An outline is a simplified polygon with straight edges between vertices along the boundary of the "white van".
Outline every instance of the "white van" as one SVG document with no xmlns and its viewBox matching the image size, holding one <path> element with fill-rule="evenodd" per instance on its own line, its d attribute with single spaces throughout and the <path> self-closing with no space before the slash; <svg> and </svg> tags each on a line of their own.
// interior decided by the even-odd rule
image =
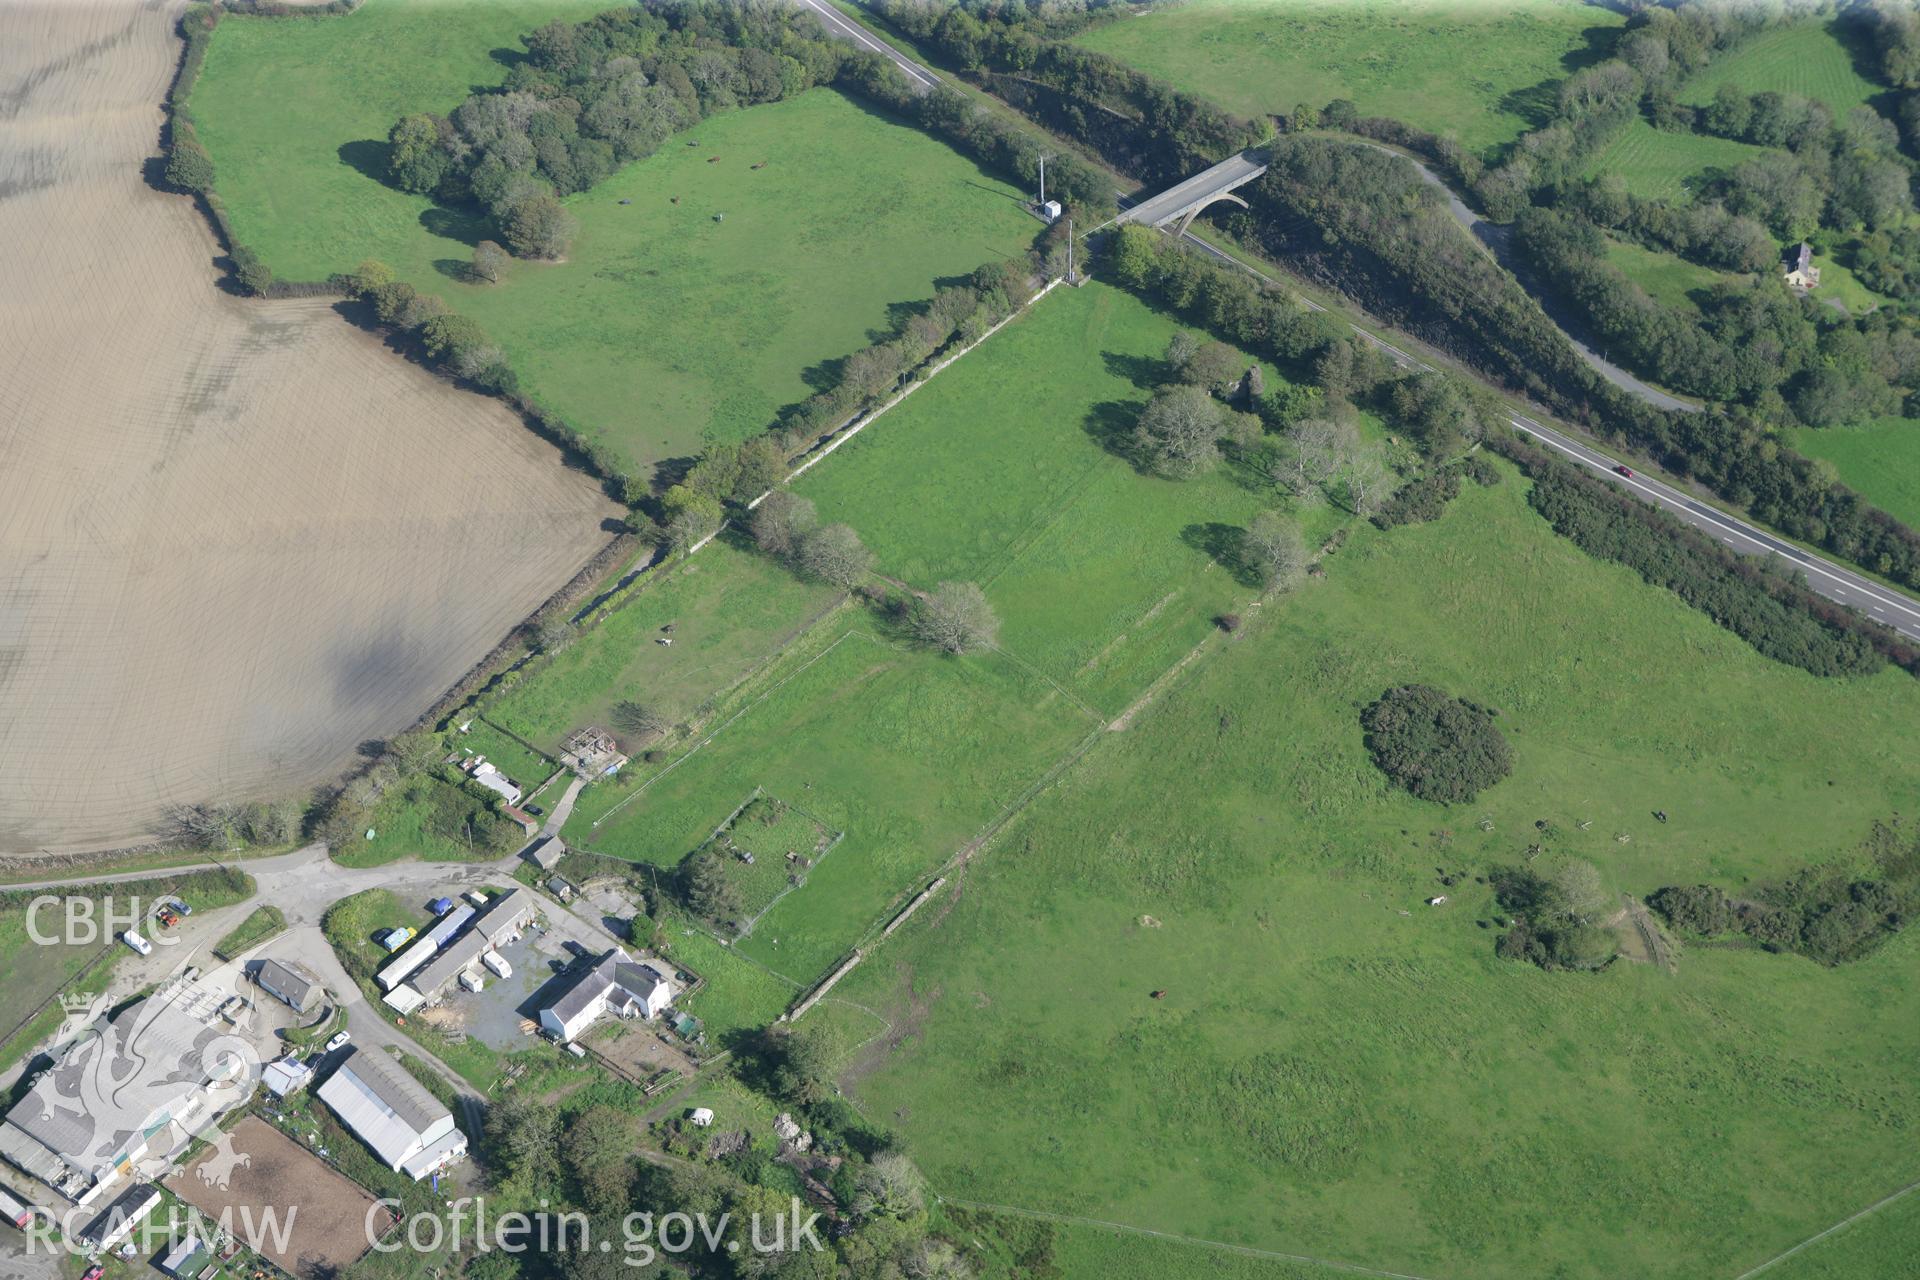
<svg viewBox="0 0 1920 1280">
<path fill-rule="evenodd" d="M 130 928 L 120 934 L 124 943 L 131 949 L 141 956 L 148 956 L 152 954 L 153 944 L 141 936 L 138 932 Z"/>
</svg>

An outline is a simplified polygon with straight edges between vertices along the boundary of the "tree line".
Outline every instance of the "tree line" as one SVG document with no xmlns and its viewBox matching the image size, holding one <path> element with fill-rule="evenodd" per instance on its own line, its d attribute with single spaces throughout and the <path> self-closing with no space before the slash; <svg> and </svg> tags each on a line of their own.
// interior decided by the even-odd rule
<svg viewBox="0 0 1920 1280">
<path fill-rule="evenodd" d="M 1762 883 L 1737 902 L 1722 888 L 1708 884 L 1664 886 L 1648 896 L 1647 904 L 1678 932 L 1707 939 L 1741 935 L 1767 950 L 1800 954 L 1829 967 L 1865 958 L 1903 928 L 1920 909 L 1920 839 L 1897 819 L 1875 824 L 1856 864 L 1805 867 L 1779 880 Z"/>
<path fill-rule="evenodd" d="M 1515 222 L 1514 243 L 1623 363 L 1674 389 L 1719 401 L 1739 401 L 1763 421 L 1824 427 L 1849 424 L 1901 412 L 1910 394 L 1920 387 L 1920 334 L 1900 319 L 1875 313 L 1854 321 L 1792 292 L 1773 271 L 1718 283 L 1703 292 L 1692 311 L 1659 302 L 1607 260 L 1607 237 L 1583 215 L 1536 207 L 1525 210 Z"/>
<path fill-rule="evenodd" d="M 1264 123 L 1245 120 L 1200 97 L 1179 90 L 1112 57 L 1088 50 L 1058 36 L 1075 23 L 1060 24 L 1042 5 L 955 5 L 933 0 L 876 0 L 875 11 L 922 47 L 1063 136 L 1083 144 L 1120 170 L 1157 182 L 1171 183 L 1262 140 L 1270 131 Z"/>
<path fill-rule="evenodd" d="M 1738 555 L 1663 512 L 1579 471 L 1527 442 L 1507 437 L 1496 443 L 1501 452 L 1518 463 L 1533 481 L 1528 503 L 1562 535 L 1591 555 L 1626 565 L 1651 584 L 1666 588 L 1768 657 L 1820 676 L 1859 676 L 1878 671 L 1891 654 L 1918 671 L 1920 655 L 1891 631 L 1840 608 L 1766 562 Z"/>
<path fill-rule="evenodd" d="M 1324 138 L 1284 137 L 1273 146 L 1267 175 L 1241 190 L 1253 208 L 1230 219 L 1229 227 L 1267 254 L 1356 297 L 1376 313 L 1537 400 L 1604 439 L 1622 442 L 1680 477 L 1696 479 L 1757 519 L 1908 586 L 1920 586 L 1920 536 L 1837 482 L 1831 470 L 1796 454 L 1775 436 L 1766 406 L 1727 405 L 1688 415 L 1659 410 L 1607 382 L 1583 362 L 1560 331 L 1512 276 L 1473 246 L 1411 166 L 1390 155 Z"/>
</svg>

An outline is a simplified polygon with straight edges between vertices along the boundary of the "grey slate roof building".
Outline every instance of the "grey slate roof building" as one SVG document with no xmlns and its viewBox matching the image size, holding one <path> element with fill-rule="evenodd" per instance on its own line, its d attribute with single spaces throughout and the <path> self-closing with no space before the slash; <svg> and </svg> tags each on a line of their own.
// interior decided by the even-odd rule
<svg viewBox="0 0 1920 1280">
<path fill-rule="evenodd" d="M 542 836 L 527 848 L 525 857 L 543 871 L 553 871 L 567 852 L 567 848 L 559 836 Z"/>
<path fill-rule="evenodd" d="M 604 1013 L 611 1012 L 623 1017 L 654 1017 L 668 1006 L 675 992 L 667 975 L 671 970 L 661 961 L 634 961 L 617 951 L 584 969 L 539 1013 L 542 1027 L 562 1041 L 573 1041 Z"/>
<path fill-rule="evenodd" d="M 265 959 L 259 965 L 254 974 L 255 980 L 260 986 L 303 1015 L 314 1008 L 323 992 L 322 984 L 312 972 L 299 963 Z"/>
</svg>

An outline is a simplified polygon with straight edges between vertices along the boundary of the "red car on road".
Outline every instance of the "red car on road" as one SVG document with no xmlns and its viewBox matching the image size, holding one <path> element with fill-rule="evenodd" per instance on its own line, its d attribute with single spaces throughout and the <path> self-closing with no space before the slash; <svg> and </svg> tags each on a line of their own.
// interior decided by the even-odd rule
<svg viewBox="0 0 1920 1280">
<path fill-rule="evenodd" d="M 1635 473 L 1628 467 L 1624 465 L 1616 465 L 1613 469 L 1617 474 L 1629 479 L 1634 478 Z"/>
</svg>

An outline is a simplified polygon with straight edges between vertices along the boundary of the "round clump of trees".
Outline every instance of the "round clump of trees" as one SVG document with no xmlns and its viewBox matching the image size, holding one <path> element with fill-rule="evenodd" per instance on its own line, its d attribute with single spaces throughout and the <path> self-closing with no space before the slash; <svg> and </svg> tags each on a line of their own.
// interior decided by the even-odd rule
<svg viewBox="0 0 1920 1280">
<path fill-rule="evenodd" d="M 1419 798 L 1445 803 L 1464 803 L 1511 774 L 1512 758 L 1509 745 L 1495 724 L 1495 711 L 1454 697 L 1431 685 L 1413 684 L 1391 688 L 1361 714 L 1366 743 L 1376 765 L 1395 782 Z"/>
</svg>

